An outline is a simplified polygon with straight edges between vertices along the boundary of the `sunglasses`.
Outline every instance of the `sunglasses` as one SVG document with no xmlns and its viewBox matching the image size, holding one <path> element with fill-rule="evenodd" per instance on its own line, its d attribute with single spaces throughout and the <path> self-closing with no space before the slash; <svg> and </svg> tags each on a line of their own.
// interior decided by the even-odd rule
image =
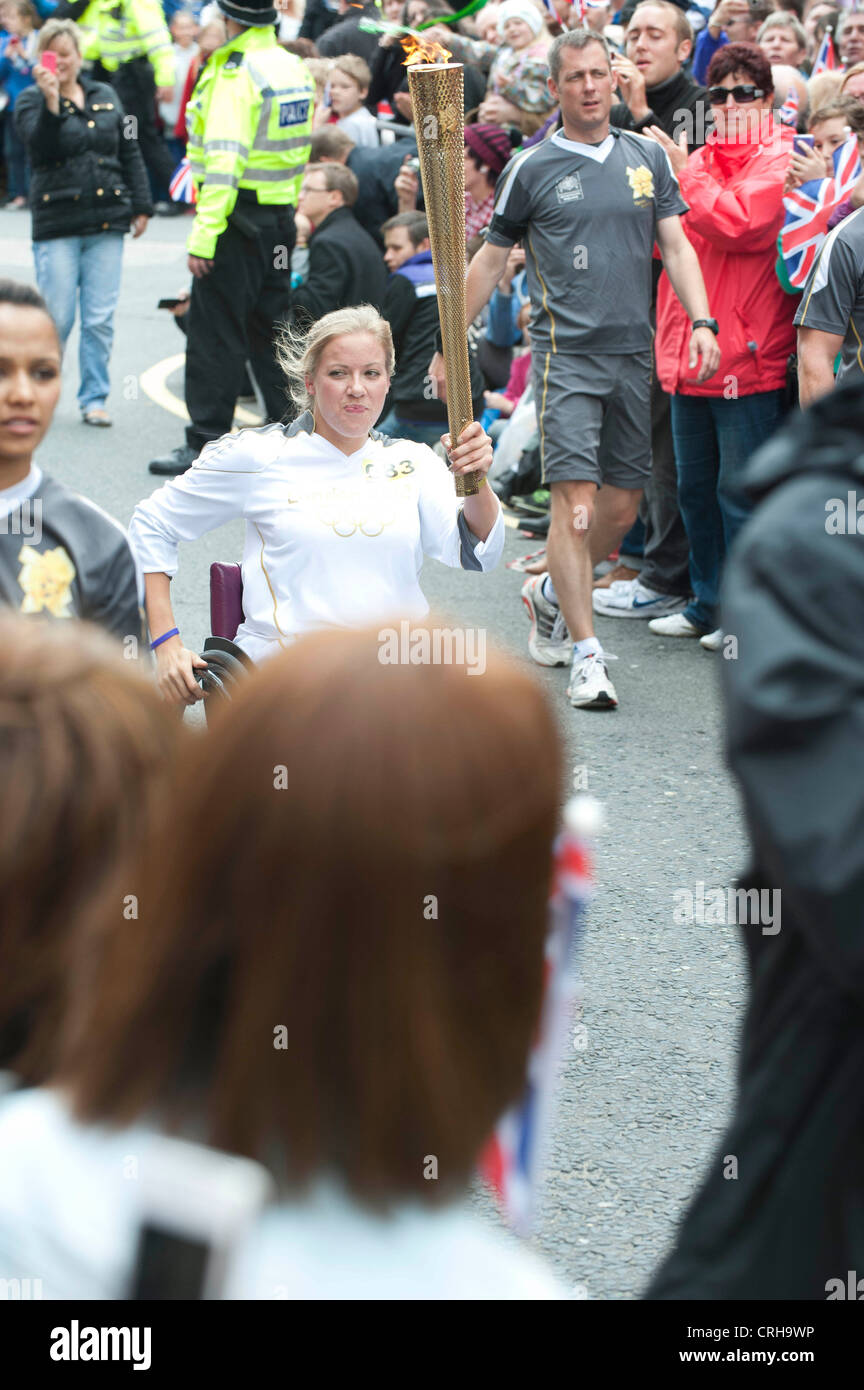
<svg viewBox="0 0 864 1390">
<path fill-rule="evenodd" d="M 730 94 L 737 105 L 752 102 L 764 96 L 765 92 L 761 89 L 751 84 L 734 85 L 731 89 L 720 86 L 710 87 L 708 93 L 709 102 L 712 106 L 719 105 L 725 105 Z"/>
</svg>

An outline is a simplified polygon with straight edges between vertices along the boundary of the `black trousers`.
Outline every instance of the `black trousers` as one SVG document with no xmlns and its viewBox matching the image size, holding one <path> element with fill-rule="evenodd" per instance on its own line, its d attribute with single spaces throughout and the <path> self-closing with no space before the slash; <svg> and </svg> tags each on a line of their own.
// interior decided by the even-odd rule
<svg viewBox="0 0 864 1390">
<path fill-rule="evenodd" d="M 290 409 L 286 381 L 275 359 L 274 326 L 287 317 L 290 307 L 290 257 L 295 238 L 293 207 L 264 207 L 239 201 L 237 212 L 218 241 L 211 272 L 193 281 L 188 321 L 185 385 L 185 399 L 191 422 L 186 431 L 187 443 L 198 452 L 206 443 L 230 431 L 237 397 L 241 392 L 246 362 L 250 363 L 263 397 L 269 421 L 279 421 Z"/>
<path fill-rule="evenodd" d="M 152 66 L 146 58 L 139 58 L 121 65 L 114 73 L 100 68 L 99 80 L 106 80 L 111 83 L 119 96 L 127 116 L 133 116 L 137 123 L 137 137 L 144 163 L 158 187 L 168 189 L 177 162 L 172 155 L 156 126 L 156 111 L 155 78 Z"/>
<path fill-rule="evenodd" d="M 652 470 L 643 501 L 646 529 L 643 555 L 644 561 L 640 576 L 641 582 L 656 592 L 675 597 L 687 597 L 690 592 L 689 561 L 689 542 L 678 505 L 678 482 L 671 427 L 671 399 L 662 389 L 654 376 L 652 383 L 651 405 L 652 415 Z"/>
</svg>

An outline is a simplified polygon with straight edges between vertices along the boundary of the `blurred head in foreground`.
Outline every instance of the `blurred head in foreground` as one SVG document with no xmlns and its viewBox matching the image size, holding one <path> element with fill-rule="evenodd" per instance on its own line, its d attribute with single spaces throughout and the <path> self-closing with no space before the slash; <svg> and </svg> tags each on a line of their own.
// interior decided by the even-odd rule
<svg viewBox="0 0 864 1390">
<path fill-rule="evenodd" d="M 286 1191 L 326 1174 L 341 1180 L 352 1196 L 374 1206 L 411 1196 L 433 1202 L 463 1190 L 496 1119 L 520 1091 L 540 1007 L 551 855 L 559 795 L 557 733 L 545 697 L 527 673 L 491 653 L 484 674 L 472 677 L 462 662 L 383 664 L 381 633 L 370 631 L 315 634 L 259 669 L 207 736 L 188 748 L 169 824 L 152 844 L 142 872 L 138 930 L 113 934 L 61 1077 L 82 1120 L 123 1123 L 151 1113 L 167 1128 L 188 1126 L 217 1147 L 261 1159 Z M 434 652 L 437 628 L 413 627 L 413 650 Z M 424 1158 L 437 1156 L 439 1181 L 424 1181 Z"/>
<path fill-rule="evenodd" d="M 0 1068 L 12 1070 L 18 1081 L 37 1085 L 55 1065 L 71 957 L 94 902 L 140 840 L 160 801 L 182 731 L 135 662 L 124 660 L 118 645 L 97 629 L 73 620 L 50 624 L 0 611 L 0 1048 Z M 131 927 L 124 917 L 121 883 L 111 902 L 110 923 L 113 930 Z"/>
</svg>

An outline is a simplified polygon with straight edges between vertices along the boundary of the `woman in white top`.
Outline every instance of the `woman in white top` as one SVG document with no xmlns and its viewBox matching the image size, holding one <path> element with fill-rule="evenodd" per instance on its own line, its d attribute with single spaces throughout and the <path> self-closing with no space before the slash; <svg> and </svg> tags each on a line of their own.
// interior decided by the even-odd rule
<svg viewBox="0 0 864 1390">
<path fill-rule="evenodd" d="M 120 881 L 137 905 L 136 921 L 123 920 L 115 891 L 93 915 L 90 952 L 69 981 L 73 997 L 55 1089 L 24 1092 L 0 1102 L 0 1277 L 41 1279 L 43 1298 L 123 1298 L 128 1292 L 142 1225 L 207 1244 L 228 1225 L 219 1198 L 203 1212 L 199 1188 L 213 1150 L 190 1165 L 188 1201 L 175 1182 L 170 1212 L 146 1194 L 159 1191 L 166 1133 L 257 1162 L 269 1173 L 273 1198 L 237 1240 L 223 1294 L 241 1298 L 557 1298 L 561 1287 L 538 1258 L 470 1208 L 468 1194 L 479 1154 L 499 1117 L 522 1092 L 541 1005 L 551 853 L 560 789 L 560 747 L 551 705 L 528 671 L 489 651 L 480 680 L 459 653 L 418 666 L 406 653 L 433 653 L 437 627 L 406 623 L 405 660 L 383 662 L 379 628 L 313 634 L 255 670 L 204 738 L 190 739 L 177 762 L 170 806 Z"/>
<path fill-rule="evenodd" d="M 242 566 L 244 619 L 235 642 L 255 663 L 275 653 L 302 633 L 333 626 L 356 626 L 390 617 L 421 617 L 429 610 L 418 580 L 424 556 L 475 571 L 495 568 L 503 552 L 504 526 L 498 499 L 484 481 L 492 460 L 492 444 L 477 422 L 469 426 L 450 455 L 453 474 L 476 472 L 484 475 L 480 490 L 460 504 L 446 466 L 428 446 L 382 436 L 372 428 L 382 413 L 395 361 L 390 326 L 368 305 L 324 315 L 299 343 L 286 338 L 278 351 L 294 400 L 303 413 L 290 425 L 276 424 L 227 436 L 206 446 L 192 467 L 136 507 L 129 535 L 145 575 L 147 614 L 156 653 L 158 683 L 167 700 L 190 704 L 203 696 L 194 674 L 207 663 L 183 646 L 180 634 L 158 641 L 176 627 L 170 600 L 170 580 L 177 570 L 177 546 L 240 516 L 247 522 Z"/>
</svg>

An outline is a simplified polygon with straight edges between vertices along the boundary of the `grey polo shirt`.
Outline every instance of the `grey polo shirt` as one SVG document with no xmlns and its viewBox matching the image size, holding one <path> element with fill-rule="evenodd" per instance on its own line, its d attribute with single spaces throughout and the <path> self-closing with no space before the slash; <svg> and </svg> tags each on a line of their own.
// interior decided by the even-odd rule
<svg viewBox="0 0 864 1390">
<path fill-rule="evenodd" d="M 652 255 L 658 221 L 688 211 L 666 154 L 656 141 L 635 133 L 612 128 L 607 139 L 595 147 L 568 140 L 561 131 L 542 143 L 515 155 L 500 176 L 492 221 L 486 238 L 494 245 L 508 247 L 521 240 L 525 244 L 527 280 L 532 307 L 532 351 L 571 354 L 627 354 L 651 349 Z"/>
<path fill-rule="evenodd" d="M 796 324 L 844 337 L 837 382 L 864 371 L 864 215 L 864 208 L 860 208 L 846 218 L 829 233 L 822 246 L 804 291 L 795 319 Z"/>
</svg>

